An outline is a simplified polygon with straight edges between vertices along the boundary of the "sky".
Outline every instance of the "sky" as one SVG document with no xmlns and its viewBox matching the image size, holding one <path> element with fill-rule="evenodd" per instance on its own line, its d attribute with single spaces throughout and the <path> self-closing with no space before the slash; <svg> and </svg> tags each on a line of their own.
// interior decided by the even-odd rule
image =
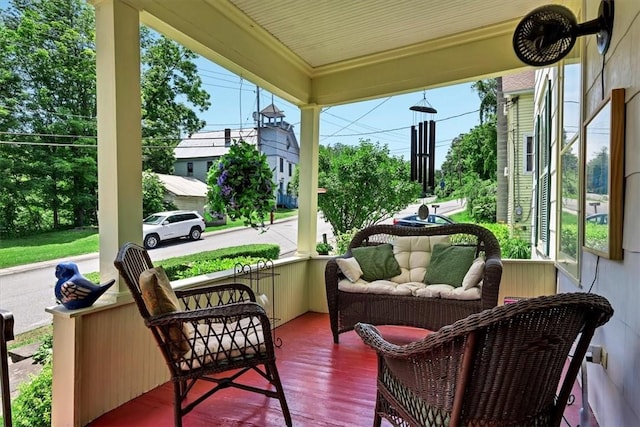
<svg viewBox="0 0 640 427">
<path fill-rule="evenodd" d="M 325 145 L 334 145 L 338 143 L 357 145 L 362 138 L 388 146 L 391 155 L 409 159 L 410 145 L 410 127 L 424 120 L 436 120 L 436 170 L 442 164 L 453 139 L 479 124 L 479 96 L 471 87 L 471 83 L 466 83 L 356 103 L 325 108 L 320 114 L 320 144 Z M 249 128 L 254 126 L 252 115 L 257 108 L 256 85 L 206 59 L 196 60 L 203 83 L 203 88 L 210 93 L 211 107 L 205 112 L 197 114 L 208 123 L 203 131 L 218 130 L 226 128 Z M 260 93 L 260 110 L 272 103 L 284 112 L 286 122 L 293 124 L 299 141 L 300 115 L 299 108 L 261 88 Z M 415 113 L 408 108 L 415 105 L 425 105 L 425 101 L 437 110 L 437 114 Z"/>
<path fill-rule="evenodd" d="M 410 127 L 423 120 L 436 120 L 436 151 L 435 166 L 439 169 L 454 138 L 479 124 L 479 110 L 480 100 L 477 93 L 471 89 L 471 83 L 433 89 L 421 90 L 411 93 L 322 109 L 320 117 L 320 143 L 324 145 L 344 144 L 357 145 L 362 138 L 388 146 L 390 154 L 408 160 L 410 151 Z M 230 128 L 254 127 L 252 115 L 256 108 L 256 85 L 204 58 L 196 60 L 203 83 L 203 88 L 209 92 L 211 105 L 207 111 L 197 113 L 207 124 L 203 131 Z M 261 89 L 260 106 L 261 110 L 272 102 L 286 114 L 285 120 L 293 126 L 299 142 L 300 122 L 300 111 L 296 106 Z M 425 105 L 425 97 L 426 103 L 438 110 L 437 114 L 415 113 L 408 108 L 414 105 Z M 0 0 L 0 8 L 6 8 L 9 0 Z"/>
</svg>

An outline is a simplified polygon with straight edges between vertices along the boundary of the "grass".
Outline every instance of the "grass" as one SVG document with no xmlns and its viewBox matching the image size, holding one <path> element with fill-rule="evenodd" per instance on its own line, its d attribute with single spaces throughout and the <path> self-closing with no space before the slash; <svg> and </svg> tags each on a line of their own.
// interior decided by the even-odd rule
<svg viewBox="0 0 640 427">
<path fill-rule="evenodd" d="M 35 342 L 41 342 L 44 336 L 48 335 L 53 333 L 53 325 L 47 325 L 23 333 L 15 336 L 14 340 L 9 342 L 7 345 L 8 350 L 10 350 L 34 343 Z"/>
<path fill-rule="evenodd" d="M 50 232 L 13 239 L 6 239 L 0 240 L 0 268 L 4 268 L 65 257 L 97 252 L 98 248 L 98 238 L 97 229 L 93 228 Z"/>
<path fill-rule="evenodd" d="M 449 217 L 454 221 L 458 223 L 469 223 L 474 222 L 470 217 L 466 209 L 464 211 L 450 215 Z"/>
<path fill-rule="evenodd" d="M 43 233 L 12 239 L 0 239 L 0 268 L 5 268 L 79 255 L 98 252 L 99 248 L 98 237 L 98 231 L 95 227 Z M 214 231 L 237 227 L 245 227 L 241 219 L 234 221 L 228 221 L 226 225 L 207 227 L 206 232 Z M 275 220 L 297 215 L 297 209 L 278 209 L 273 216 Z"/>
</svg>

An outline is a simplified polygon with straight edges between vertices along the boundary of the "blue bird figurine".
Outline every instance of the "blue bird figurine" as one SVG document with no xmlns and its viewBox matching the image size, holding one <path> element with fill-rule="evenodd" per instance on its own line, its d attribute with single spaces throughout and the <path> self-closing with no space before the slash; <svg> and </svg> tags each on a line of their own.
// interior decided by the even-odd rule
<svg viewBox="0 0 640 427">
<path fill-rule="evenodd" d="M 71 310 L 89 307 L 108 289 L 115 283 L 114 279 L 104 284 L 95 284 L 80 274 L 77 265 L 71 261 L 65 263 L 61 263 L 56 266 L 55 273 L 57 280 L 54 290 L 57 302 L 61 304 L 66 308 Z"/>
</svg>

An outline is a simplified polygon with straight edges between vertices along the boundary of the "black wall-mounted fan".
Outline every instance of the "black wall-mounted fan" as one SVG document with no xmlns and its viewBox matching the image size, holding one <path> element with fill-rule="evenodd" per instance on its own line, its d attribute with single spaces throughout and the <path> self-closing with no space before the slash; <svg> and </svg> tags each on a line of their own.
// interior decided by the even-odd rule
<svg viewBox="0 0 640 427">
<path fill-rule="evenodd" d="M 580 24 L 569 9 L 560 5 L 547 5 L 535 9 L 524 17 L 516 27 L 513 38 L 513 45 L 516 54 L 521 61 L 531 66 L 545 66 L 556 62 L 568 54 L 574 45 L 577 37 L 590 34 L 597 34 L 597 45 L 600 53 L 604 54 L 608 48 L 610 42 L 614 18 L 614 0 L 601 0 L 598 17 L 593 20 Z"/>
</svg>

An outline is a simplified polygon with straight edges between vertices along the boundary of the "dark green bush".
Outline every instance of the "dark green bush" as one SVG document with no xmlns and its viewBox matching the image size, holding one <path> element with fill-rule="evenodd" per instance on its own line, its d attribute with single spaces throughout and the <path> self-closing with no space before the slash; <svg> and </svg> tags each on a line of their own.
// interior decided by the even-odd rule
<svg viewBox="0 0 640 427">
<path fill-rule="evenodd" d="M 502 258 L 509 259 L 531 259 L 531 248 L 530 243 L 524 240 L 516 238 L 510 238 L 502 242 L 501 241 Z"/>
<path fill-rule="evenodd" d="M 594 249 L 606 252 L 608 252 L 609 248 L 608 231 L 608 227 L 603 225 L 597 224 L 592 223 L 587 221 L 585 224 L 585 244 Z"/>
<path fill-rule="evenodd" d="M 354 228 L 344 233 L 338 233 L 336 238 L 337 242 L 337 250 L 339 255 L 345 254 L 351 241 L 353 237 L 359 230 Z"/>
<path fill-rule="evenodd" d="M 262 258 L 254 257 L 245 257 L 225 258 L 219 258 L 186 263 L 184 264 L 173 265 L 165 268 L 169 280 L 174 280 L 187 278 L 210 273 L 232 269 L 238 264 L 251 265 L 255 264 Z"/>
<path fill-rule="evenodd" d="M 504 224 L 490 223 L 485 223 L 481 224 L 478 224 L 490 230 L 494 234 L 500 245 L 501 251 L 501 257 L 504 259 L 530 259 L 531 253 L 530 243 L 524 240 L 510 237 L 508 225 Z M 456 239 L 455 243 L 459 243 Z"/>
<path fill-rule="evenodd" d="M 44 365 L 48 364 L 52 361 L 53 349 L 53 334 L 48 334 L 43 337 L 42 342 L 39 347 L 37 351 L 33 354 L 32 359 L 37 363 Z"/>
<path fill-rule="evenodd" d="M 171 258 L 158 263 L 163 266 L 170 280 L 181 279 L 214 272 L 232 269 L 237 263 L 248 264 L 253 264 L 259 259 L 278 259 L 280 250 L 279 245 L 269 244 L 255 244 L 224 248 L 211 251 L 194 254 L 182 257 Z"/>
<path fill-rule="evenodd" d="M 577 224 L 562 224 L 561 231 L 560 247 L 560 251 L 573 257 L 576 258 L 578 253 L 577 249 L 578 236 L 577 238 L 578 228 Z"/>
<path fill-rule="evenodd" d="M 19 394 L 13 402 L 12 408 L 13 424 L 16 427 L 51 427 L 52 381 L 52 363 L 47 363 L 39 374 L 32 377 L 31 381 L 22 384 L 19 388 Z"/>
<path fill-rule="evenodd" d="M 252 244 L 239 246 L 223 248 L 179 257 L 172 258 L 156 263 L 163 266 L 170 280 L 181 279 L 223 270 L 233 269 L 236 263 L 251 264 L 260 259 L 274 260 L 279 258 L 280 253 L 280 249 L 279 245 L 271 244 Z M 85 274 L 86 278 L 96 283 L 100 280 L 99 272 Z"/>
<path fill-rule="evenodd" d="M 465 189 L 467 201 L 467 208 L 472 219 L 476 222 L 486 222 L 491 223 L 496 221 L 496 200 L 497 184 L 489 180 L 484 180 L 486 181 L 474 182 L 465 186 Z"/>
</svg>

